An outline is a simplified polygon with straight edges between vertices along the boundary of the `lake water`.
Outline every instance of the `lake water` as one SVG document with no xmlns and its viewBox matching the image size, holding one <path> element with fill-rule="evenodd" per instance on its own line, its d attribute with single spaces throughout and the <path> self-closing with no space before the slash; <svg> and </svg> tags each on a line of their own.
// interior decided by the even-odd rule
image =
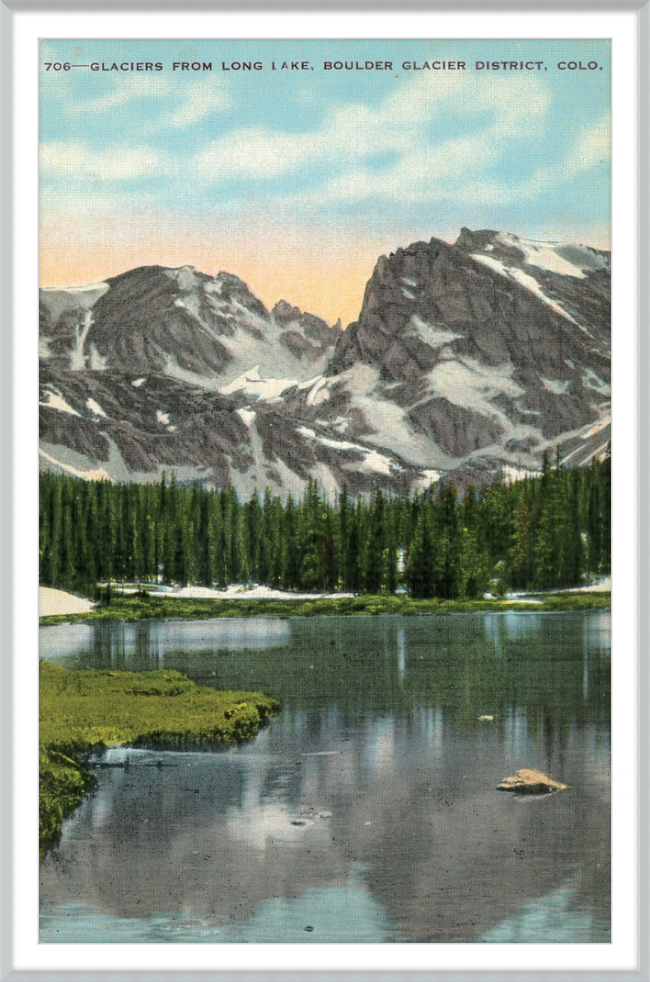
<svg viewBox="0 0 650 982">
<path fill-rule="evenodd" d="M 228 752 L 160 753 L 144 750 L 109 750 L 102 762 L 127 762 L 126 767 L 100 769 L 97 789 L 64 825 L 61 841 L 41 865 L 41 942 L 481 942 L 609 942 L 610 934 L 610 616 L 603 612 L 542 614 L 515 611 L 496 614 L 150 622 L 41 627 L 41 656 L 70 667 L 175 668 L 206 685 L 263 690 L 281 699 L 284 710 L 253 742 Z M 538 768 L 571 785 L 571 790 L 540 798 L 518 797 L 495 790 L 498 782 L 522 767 Z"/>
</svg>

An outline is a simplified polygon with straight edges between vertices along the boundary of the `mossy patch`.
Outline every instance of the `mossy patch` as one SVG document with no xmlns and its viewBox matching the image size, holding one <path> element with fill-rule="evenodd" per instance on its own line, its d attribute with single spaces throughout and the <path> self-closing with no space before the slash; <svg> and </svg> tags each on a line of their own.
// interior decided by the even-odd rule
<svg viewBox="0 0 650 982">
<path fill-rule="evenodd" d="M 222 691 L 198 685 L 180 673 L 172 670 L 138 673 L 104 670 L 71 671 L 46 662 L 40 662 L 39 842 L 41 859 L 56 840 L 64 820 L 77 806 L 96 778 L 86 764 L 89 753 L 116 744 L 164 749 L 173 748 L 225 748 L 256 736 L 267 718 L 281 709 L 278 701 L 260 692 Z"/>
</svg>

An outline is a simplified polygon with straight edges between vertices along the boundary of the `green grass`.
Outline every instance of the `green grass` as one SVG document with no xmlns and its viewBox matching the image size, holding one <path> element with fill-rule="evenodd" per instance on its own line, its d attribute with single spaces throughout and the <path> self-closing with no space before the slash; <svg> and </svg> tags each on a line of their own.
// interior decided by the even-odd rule
<svg viewBox="0 0 650 982">
<path fill-rule="evenodd" d="M 179 599 L 166 596 L 114 596 L 110 604 L 102 603 L 91 613 L 72 615 L 56 615 L 40 618 L 41 625 L 69 622 L 87 622 L 103 619 L 134 621 L 151 618 L 160 619 L 188 619 L 227 618 L 262 616 L 291 617 L 347 615 L 471 613 L 480 611 L 521 610 L 554 611 L 603 609 L 611 606 L 611 592 L 582 593 L 570 592 L 559 594 L 539 593 L 533 598 L 543 603 L 524 602 L 515 604 L 499 600 L 415 600 L 406 595 L 345 597 L 308 600 L 226 599 Z"/>
<path fill-rule="evenodd" d="M 203 748 L 228 747 L 256 736 L 267 717 L 281 709 L 278 701 L 261 693 L 221 691 L 198 685 L 179 672 L 169 670 L 141 673 L 94 670 L 72 671 L 41 661 L 39 684 L 40 706 L 39 785 L 39 849 L 41 859 L 57 839 L 64 819 L 72 813 L 96 779 L 86 763 L 89 754 L 115 744 L 163 749 L 196 747 Z"/>
</svg>

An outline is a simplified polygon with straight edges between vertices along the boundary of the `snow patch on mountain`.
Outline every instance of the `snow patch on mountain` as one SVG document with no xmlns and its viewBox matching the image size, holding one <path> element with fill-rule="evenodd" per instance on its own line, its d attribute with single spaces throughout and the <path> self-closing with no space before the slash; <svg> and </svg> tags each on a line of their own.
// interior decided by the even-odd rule
<svg viewBox="0 0 650 982">
<path fill-rule="evenodd" d="M 85 470 L 78 469 L 69 464 L 65 463 L 51 454 L 47 452 L 41 447 L 39 447 L 39 453 L 40 457 L 51 465 L 75 477 L 82 478 L 86 480 L 111 480 L 111 476 L 104 468 L 100 468 Z"/>
<path fill-rule="evenodd" d="M 329 380 L 322 376 L 314 385 L 309 392 L 307 399 L 307 404 L 311 406 L 319 405 L 330 399 L 330 394 L 327 387 Z"/>
<path fill-rule="evenodd" d="M 93 323 L 93 319 L 91 311 L 87 311 L 84 316 L 82 323 L 76 327 L 76 332 L 75 345 L 70 358 L 70 368 L 74 371 L 82 371 L 86 366 L 86 359 L 84 353 L 84 346 L 89 331 Z"/>
<path fill-rule="evenodd" d="M 366 451 L 364 460 L 361 469 L 367 472 L 384 474 L 389 477 L 396 468 L 396 465 L 389 459 L 377 451 Z"/>
<path fill-rule="evenodd" d="M 98 351 L 95 343 L 91 341 L 89 347 L 90 349 L 87 361 L 88 361 L 87 367 L 92 371 L 105 371 L 109 366 L 109 359 L 101 355 Z"/>
<path fill-rule="evenodd" d="M 453 341 L 462 338 L 461 334 L 431 325 L 417 315 L 413 315 L 411 319 L 412 331 L 413 335 L 420 338 L 430 347 L 435 348 L 439 348 L 449 344 Z"/>
<path fill-rule="evenodd" d="M 106 413 L 100 405 L 92 398 L 88 398 L 86 402 L 87 408 L 96 415 L 101 417 L 108 418 Z"/>
<path fill-rule="evenodd" d="M 609 396 L 611 395 L 611 385 L 600 377 L 590 368 L 583 369 L 583 383 L 589 388 L 601 394 Z"/>
<path fill-rule="evenodd" d="M 522 239 L 509 233 L 499 232 L 496 237 L 499 243 L 510 248 L 516 248 L 524 253 L 526 264 L 551 272 L 580 279 L 585 279 L 585 273 L 582 267 L 566 259 L 561 253 L 562 245 L 556 242 L 548 242 Z M 595 269 L 593 262 L 588 260 L 588 250 L 580 247 L 573 247 L 574 254 L 583 253 L 586 263 L 585 269 Z"/>
<path fill-rule="evenodd" d="M 309 427 L 303 426 L 297 428 L 297 432 L 309 440 L 333 449 L 343 451 L 351 451 L 360 455 L 362 459 L 357 466 L 360 471 L 368 473 L 379 473 L 389 476 L 396 470 L 401 469 L 397 463 L 375 450 L 359 444 L 341 440 L 337 440 L 317 433 Z"/>
<path fill-rule="evenodd" d="M 433 465 L 447 471 L 452 463 L 451 458 L 432 443 L 424 434 L 416 433 L 407 418 L 406 412 L 392 400 L 383 397 L 384 387 L 380 380 L 379 371 L 374 367 L 360 363 L 331 379 L 353 396 L 354 405 L 361 413 L 370 430 L 363 433 L 363 443 L 397 454 L 400 458 L 419 468 Z M 337 427 L 341 429 L 342 423 L 337 420 Z"/>
<path fill-rule="evenodd" d="M 237 414 L 242 420 L 246 426 L 250 427 L 255 421 L 257 413 L 249 409 L 242 408 L 237 410 L 236 409 Z"/>
<path fill-rule="evenodd" d="M 587 438 L 593 437 L 599 433 L 611 423 L 611 417 L 607 415 L 585 431 L 582 431 L 582 435 Z"/>
<path fill-rule="evenodd" d="M 219 391 L 226 396 L 238 393 L 262 400 L 274 400 L 280 398 L 285 390 L 296 385 L 296 380 L 288 378 L 270 378 L 261 376 L 259 364 L 254 366 L 228 384 L 220 387 Z"/>
<path fill-rule="evenodd" d="M 445 397 L 454 404 L 486 414 L 504 416 L 501 412 L 497 412 L 490 402 L 500 395 L 516 398 L 525 395 L 525 390 L 512 378 L 514 367 L 511 362 L 496 366 L 486 365 L 468 357 L 461 357 L 451 361 L 447 361 L 435 366 L 429 375 L 432 392 Z"/>
<path fill-rule="evenodd" d="M 432 484 L 434 484 L 440 480 L 442 476 L 442 472 L 430 469 L 424 469 L 422 472 L 422 476 L 417 486 L 428 488 Z"/>
<path fill-rule="evenodd" d="M 320 383 L 323 377 L 322 375 L 318 375 L 301 381 L 296 384 L 296 389 L 299 391 L 307 390 L 312 388 L 316 385 Z"/>
<path fill-rule="evenodd" d="M 557 313 L 579 327 L 580 327 L 573 317 L 556 301 L 550 298 L 542 289 L 541 285 L 534 277 L 515 267 L 506 265 L 504 261 L 477 253 L 472 253 L 471 258 L 487 266 L 503 276 L 513 280 L 534 294 Z"/>
<path fill-rule="evenodd" d="M 82 286 L 65 288 L 53 287 L 42 287 L 39 292 L 42 299 L 54 320 L 57 320 L 64 311 L 76 308 L 87 309 L 93 306 L 99 298 L 109 290 L 109 284 L 104 282 Z"/>
<path fill-rule="evenodd" d="M 181 289 L 185 291 L 194 289 L 200 285 L 197 279 L 195 267 L 189 265 L 176 268 L 169 268 L 164 270 L 165 274 L 176 281 Z"/>
<path fill-rule="evenodd" d="M 557 395 L 563 395 L 569 392 L 571 388 L 571 381 L 569 380 L 548 379 L 542 377 L 541 381 L 545 389 L 550 392 Z"/>
<path fill-rule="evenodd" d="M 79 417 L 81 414 L 71 407 L 60 394 L 51 390 L 46 390 L 44 394 L 45 399 L 40 401 L 39 405 L 48 407 L 74 416 Z"/>
</svg>

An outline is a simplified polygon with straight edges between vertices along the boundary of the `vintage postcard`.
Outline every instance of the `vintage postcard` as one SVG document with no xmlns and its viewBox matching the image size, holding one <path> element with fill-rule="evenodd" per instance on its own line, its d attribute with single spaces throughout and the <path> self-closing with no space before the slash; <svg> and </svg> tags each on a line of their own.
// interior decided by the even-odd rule
<svg viewBox="0 0 650 982">
<path fill-rule="evenodd" d="M 59 943 L 610 943 L 610 468 L 610 43 L 606 40 L 148 40 L 73 38 L 40 43 L 40 942 Z"/>
</svg>

